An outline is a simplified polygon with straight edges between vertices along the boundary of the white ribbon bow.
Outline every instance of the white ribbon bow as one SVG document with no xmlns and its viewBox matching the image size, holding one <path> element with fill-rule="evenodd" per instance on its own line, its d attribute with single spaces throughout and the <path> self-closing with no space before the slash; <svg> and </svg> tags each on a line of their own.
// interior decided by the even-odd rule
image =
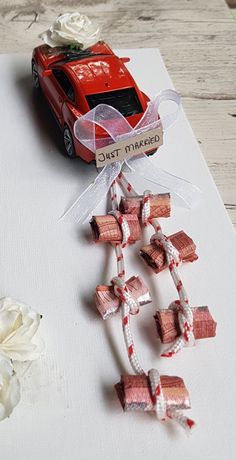
<svg viewBox="0 0 236 460">
<path fill-rule="evenodd" d="M 96 137 L 96 126 L 99 126 L 105 130 L 110 137 L 104 139 L 107 145 L 159 127 L 161 127 L 165 130 L 174 123 L 177 118 L 180 108 L 181 97 L 175 90 L 167 89 L 158 94 L 153 100 L 148 103 L 148 106 L 142 117 L 133 129 L 125 117 L 116 109 L 106 104 L 100 104 L 79 118 L 74 125 L 74 133 L 79 142 L 90 150 L 95 153 L 98 140 Z M 198 199 L 200 192 L 199 188 L 187 181 L 158 168 L 151 162 L 147 155 L 143 153 L 129 159 L 115 162 L 104 167 L 93 182 L 88 186 L 65 213 L 62 218 L 69 216 L 78 223 L 84 222 L 107 194 L 113 181 L 116 179 L 124 166 L 128 166 L 129 169 L 145 179 L 166 189 L 181 199 L 187 207 L 192 207 Z M 159 107 L 161 102 L 172 101 L 178 106 L 175 111 L 168 114 L 161 118 L 159 116 Z"/>
</svg>

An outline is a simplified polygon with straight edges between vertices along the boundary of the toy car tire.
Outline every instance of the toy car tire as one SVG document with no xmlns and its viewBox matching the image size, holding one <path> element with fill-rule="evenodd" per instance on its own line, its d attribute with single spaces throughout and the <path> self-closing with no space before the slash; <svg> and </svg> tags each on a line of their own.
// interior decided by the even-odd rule
<svg viewBox="0 0 236 460">
<path fill-rule="evenodd" d="M 39 79 L 38 72 L 36 64 L 34 60 L 32 60 L 32 70 L 33 84 L 35 89 L 39 90 L 40 88 L 40 84 Z"/>
<path fill-rule="evenodd" d="M 70 130 L 67 125 L 64 127 L 63 134 L 63 141 L 65 149 L 66 156 L 72 159 L 76 158 L 75 150 L 74 145 L 73 138 L 71 134 Z"/>
</svg>

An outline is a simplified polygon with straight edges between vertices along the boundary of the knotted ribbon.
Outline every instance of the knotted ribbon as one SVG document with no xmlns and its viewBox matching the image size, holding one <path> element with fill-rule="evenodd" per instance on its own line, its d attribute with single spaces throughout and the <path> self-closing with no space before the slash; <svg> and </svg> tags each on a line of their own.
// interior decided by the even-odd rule
<svg viewBox="0 0 236 460">
<path fill-rule="evenodd" d="M 74 133 L 79 142 L 94 153 L 96 152 L 97 144 L 102 142 L 104 146 L 145 132 L 155 128 L 161 127 L 165 131 L 177 119 L 180 108 L 181 97 L 175 90 L 167 89 L 158 94 L 153 100 L 149 102 L 147 108 L 142 117 L 134 128 L 129 123 L 125 117 L 116 109 L 106 104 L 100 104 L 79 118 L 74 125 Z M 61 218 L 68 216 L 77 222 L 84 222 L 92 212 L 107 194 L 113 182 L 121 172 L 126 170 L 131 171 L 145 179 L 166 189 L 181 199 L 187 207 L 191 207 L 199 199 L 200 189 L 186 180 L 182 179 L 156 167 L 146 154 L 143 153 L 123 161 L 118 161 L 105 166 L 99 173 L 93 182 L 87 187 Z M 160 103 L 173 101 L 177 106 L 176 110 L 160 118 L 159 113 Z M 96 137 L 96 125 L 105 130 L 109 137 L 103 138 Z"/>
<path fill-rule="evenodd" d="M 122 247 L 123 249 L 128 245 L 130 237 L 130 232 L 129 225 L 125 217 L 118 210 L 114 210 L 109 213 L 110 214 L 112 214 L 116 219 L 121 229 L 122 233 Z"/>
</svg>

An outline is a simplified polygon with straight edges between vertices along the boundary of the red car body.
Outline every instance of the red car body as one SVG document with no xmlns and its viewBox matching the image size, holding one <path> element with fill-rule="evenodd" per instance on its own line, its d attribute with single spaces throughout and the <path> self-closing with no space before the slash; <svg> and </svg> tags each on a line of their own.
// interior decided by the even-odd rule
<svg viewBox="0 0 236 460">
<path fill-rule="evenodd" d="M 101 41 L 84 51 L 61 48 L 51 48 L 45 44 L 34 49 L 32 59 L 32 69 L 35 86 L 40 87 L 51 107 L 63 132 L 63 137 L 67 155 L 72 158 L 78 156 L 87 162 L 93 161 L 95 157 L 94 153 L 81 144 L 74 136 L 74 123 L 81 116 L 100 103 L 106 103 L 118 109 L 127 119 L 134 128 L 146 109 L 149 99 L 139 88 L 125 65 L 129 58 L 120 58 L 115 55 L 108 45 Z M 109 135 L 101 128 L 96 126 L 97 147 L 101 147 Z M 70 139 L 70 150 L 67 142 Z M 154 150 L 146 153 L 154 153 Z"/>
</svg>

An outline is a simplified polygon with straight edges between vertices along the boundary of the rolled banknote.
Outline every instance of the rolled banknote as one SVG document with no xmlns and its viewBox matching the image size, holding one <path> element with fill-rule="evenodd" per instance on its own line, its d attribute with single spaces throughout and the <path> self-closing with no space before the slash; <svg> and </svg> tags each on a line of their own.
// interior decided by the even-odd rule
<svg viewBox="0 0 236 460">
<path fill-rule="evenodd" d="M 115 388 L 119 399 L 124 411 L 138 410 L 141 411 L 154 411 L 154 407 L 151 395 L 149 377 L 144 374 L 142 375 L 122 375 L 120 382 L 115 385 Z M 189 395 L 182 378 L 174 376 L 168 376 L 164 375 L 160 377 L 163 394 L 168 409 L 188 409 L 191 407 L 190 402 Z"/>
<path fill-rule="evenodd" d="M 166 255 L 165 251 L 161 245 L 155 242 L 145 246 L 140 250 L 140 254 L 142 258 L 149 267 L 156 273 L 158 273 L 167 267 L 167 262 Z M 188 235 L 182 231 L 180 231 L 172 235 L 169 238 L 173 245 L 178 251 L 181 259 L 184 262 L 192 262 L 198 259 L 198 257 L 195 252 L 196 246 L 192 239 Z"/>
<path fill-rule="evenodd" d="M 95 298 L 95 303 L 98 310 L 104 320 L 116 314 L 120 307 L 120 301 L 114 293 L 114 287 L 111 285 L 108 286 L 104 285 L 99 285 L 96 287 Z M 132 276 L 126 283 L 127 286 L 131 294 L 135 300 L 138 300 L 140 306 L 145 305 L 151 302 L 151 298 L 149 290 L 142 279 L 138 276 Z"/>
<path fill-rule="evenodd" d="M 178 319 L 178 314 L 177 309 L 161 309 L 156 311 L 154 318 L 155 319 L 158 336 L 160 337 L 161 342 L 165 344 L 173 342 L 180 335 L 180 331 Z M 195 339 L 201 339 L 206 338 L 215 337 L 216 333 L 216 328 L 217 324 L 211 315 L 207 306 L 201 306 L 192 308 L 193 316 L 193 331 Z"/>
<path fill-rule="evenodd" d="M 113 215 L 109 214 L 110 215 L 94 216 L 90 222 L 95 242 L 99 242 L 122 243 L 123 239 L 122 229 L 117 220 Z M 128 224 L 130 232 L 129 243 L 133 243 L 141 239 L 141 229 L 137 215 L 127 214 L 124 217 Z"/>
<path fill-rule="evenodd" d="M 170 195 L 171 194 L 167 193 L 160 194 L 150 195 L 150 218 L 169 217 L 171 210 Z M 144 196 L 133 196 L 131 197 L 121 197 L 120 206 L 120 211 L 125 214 L 134 214 L 141 218 L 142 205 Z"/>
</svg>

